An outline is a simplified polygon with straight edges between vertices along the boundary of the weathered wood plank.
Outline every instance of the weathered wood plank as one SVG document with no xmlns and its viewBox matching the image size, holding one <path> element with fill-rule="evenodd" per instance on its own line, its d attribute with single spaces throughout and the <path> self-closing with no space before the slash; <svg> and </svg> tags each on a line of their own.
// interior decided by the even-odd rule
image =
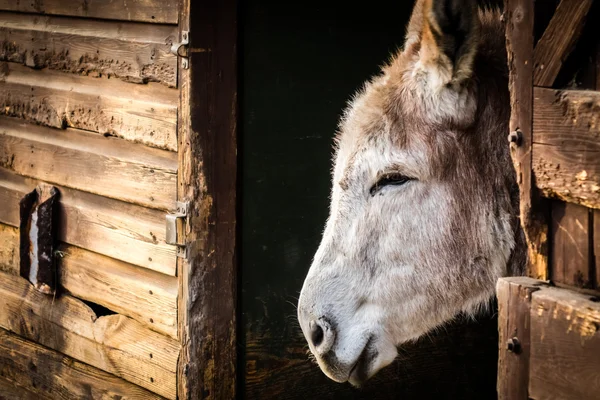
<svg viewBox="0 0 600 400">
<path fill-rule="evenodd" d="M 520 220 L 528 243 L 528 260 L 527 275 L 539 279 L 546 279 L 548 266 L 548 229 L 545 203 L 540 197 L 536 187 L 536 183 L 532 177 L 532 157 L 531 153 L 533 141 L 533 53 L 534 39 L 533 35 L 534 19 L 534 3 L 529 0 L 504 0 L 504 7 L 507 18 L 506 23 L 506 40 L 509 71 L 509 85 L 511 101 L 510 133 L 519 138 L 511 144 L 511 156 L 515 169 L 520 190 Z"/>
<path fill-rule="evenodd" d="M 594 267 L 593 272 L 595 276 L 595 289 L 600 290 L 600 210 L 593 210 L 593 224 L 591 240 L 592 240 L 591 246 L 593 246 L 593 250 L 595 258 Z"/>
<path fill-rule="evenodd" d="M 590 301 L 590 297 L 569 290 L 553 288 L 546 288 L 532 294 L 531 319 L 531 344 L 529 394 L 532 399 L 597 399 L 600 388 L 599 355 L 600 351 L 600 302 Z"/>
<path fill-rule="evenodd" d="M 58 247 L 56 255 L 61 288 L 78 298 L 101 305 L 111 310 L 132 318 L 151 329 L 177 339 L 177 279 L 140 268 L 76 247 L 61 243 Z M 18 229 L 0 223 L 0 271 L 17 276 L 19 274 Z"/>
<path fill-rule="evenodd" d="M 0 400 L 39 400 L 40 396 L 18 385 L 13 382 L 3 379 L 0 374 Z M 2 357 L 0 354 L 0 360 Z"/>
<path fill-rule="evenodd" d="M 534 128 L 535 142 L 533 148 L 533 166 L 537 185 L 546 196 L 580 204 L 594 208 L 600 208 L 600 139 L 600 92 L 592 91 L 565 91 L 540 88 L 535 88 L 534 111 Z"/>
<path fill-rule="evenodd" d="M 140 23 L 121 23 L 110 21 L 89 20 L 5 12 L 0 11 L 0 60 L 19 63 L 36 68 L 44 68 L 96 77 L 103 76 L 116 78 L 135 83 L 158 82 L 170 87 L 177 87 L 177 57 L 171 53 L 170 48 L 176 37 L 176 27 L 167 25 L 151 25 Z"/>
<path fill-rule="evenodd" d="M 35 399 L 53 398 L 55 399 L 74 400 L 86 399 L 159 400 L 163 397 L 108 373 L 75 360 L 4 330 L 0 328 L 0 376 L 9 381 L 33 393 Z M 8 400 L 15 400 L 20 398 L 9 397 Z"/>
<path fill-rule="evenodd" d="M 172 24 L 177 24 L 179 7 L 177 1 L 171 0 L 78 0 L 67 2 L 60 0 L 39 0 L 33 1 L 11 0 L 0 0 L 0 10 L 6 10 L 41 14 L 58 15 L 92 18 L 150 22 Z"/>
<path fill-rule="evenodd" d="M 176 271 L 176 247 L 165 243 L 165 212 L 151 209 L 64 187 L 58 186 L 60 193 L 59 221 L 57 235 L 59 240 L 80 247 L 120 260 L 169 275 L 174 276 Z M 19 200 L 27 193 L 35 188 L 40 181 L 20 176 L 0 167 L 0 205 L 0 222 L 17 227 L 19 223 Z"/>
<path fill-rule="evenodd" d="M 180 329 L 180 340 L 184 345 L 178 366 L 178 398 L 190 400 L 200 398 L 223 399 L 236 398 L 236 374 L 237 362 L 236 329 L 237 278 L 236 254 L 237 106 L 237 6 L 235 1 L 212 0 L 201 2 L 183 0 L 181 5 L 180 30 L 190 30 L 189 69 L 179 68 L 181 93 L 179 111 L 179 155 L 178 200 L 191 202 L 185 240 L 190 258 L 178 260 L 178 274 L 180 281 L 179 325 Z M 192 49 L 210 49 L 210 52 L 199 52 Z"/>
<path fill-rule="evenodd" d="M 98 79 L 91 79 L 81 76 L 65 74 L 48 70 L 35 70 L 13 63 L 3 63 L 0 67 L 0 107 L 5 115 L 19 117 L 39 124 L 57 128 L 71 127 L 98 132 L 105 135 L 123 138 L 129 141 L 142 143 L 149 146 L 176 151 L 177 91 L 157 84 L 133 85 L 116 80 Z"/>
<path fill-rule="evenodd" d="M 532 293 L 540 289 L 541 281 L 525 277 L 512 277 L 508 278 L 502 278 L 497 282 L 496 291 L 498 302 L 499 355 L 497 388 L 499 400 L 528 399 L 529 357 L 530 348 L 529 337 L 530 322 L 529 311 Z M 508 348 L 509 340 L 513 340 L 513 349 Z M 518 341 L 518 348 L 514 347 L 515 343 L 514 338 Z"/>
<path fill-rule="evenodd" d="M 582 288 L 591 288 L 593 284 L 589 275 L 590 269 L 590 262 L 589 209 L 576 204 L 553 201 L 552 206 L 552 245 L 551 262 L 552 281 Z"/>
<path fill-rule="evenodd" d="M 147 147 L 143 145 L 130 143 L 116 138 L 106 138 L 99 135 L 72 129 L 63 130 L 44 127 L 22 122 L 15 118 L 0 117 L 0 166 L 14 171 L 19 174 L 53 183 L 152 208 L 167 210 L 175 207 L 177 170 L 176 153 Z"/>
<path fill-rule="evenodd" d="M 55 298 L 38 293 L 25 279 L 1 273 L 0 278 L 0 296 L 4 300 L 0 307 L 0 326 L 21 336 L 93 366 L 114 374 L 172 400 L 176 397 L 176 369 L 179 346 L 177 341 L 147 329 L 132 319 L 117 314 L 99 317 L 84 303 L 72 297 L 65 295 Z"/>
<path fill-rule="evenodd" d="M 580 35 L 584 25 L 584 21 L 594 0 L 561 0 L 547 28 L 535 47 L 534 58 L 534 77 L 533 81 L 534 85 L 548 87 L 552 86 L 561 69 L 563 63 L 572 50 Z"/>
</svg>

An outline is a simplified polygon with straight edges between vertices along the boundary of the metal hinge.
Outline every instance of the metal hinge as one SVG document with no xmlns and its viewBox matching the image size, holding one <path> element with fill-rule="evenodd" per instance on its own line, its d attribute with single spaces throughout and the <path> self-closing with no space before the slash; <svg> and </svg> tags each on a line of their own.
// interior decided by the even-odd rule
<svg viewBox="0 0 600 400">
<path fill-rule="evenodd" d="M 171 47 L 171 52 L 175 55 L 182 58 L 182 66 L 185 70 L 189 68 L 188 52 L 189 38 L 189 31 L 182 31 L 181 34 L 182 40 L 178 43 L 173 43 Z"/>
<path fill-rule="evenodd" d="M 185 258 L 186 256 L 186 248 L 184 238 L 184 231 L 187 218 L 189 211 L 189 202 L 176 202 L 176 211 L 173 213 L 166 214 L 166 231 L 165 240 L 167 244 L 176 245 L 177 247 L 177 256 Z"/>
</svg>

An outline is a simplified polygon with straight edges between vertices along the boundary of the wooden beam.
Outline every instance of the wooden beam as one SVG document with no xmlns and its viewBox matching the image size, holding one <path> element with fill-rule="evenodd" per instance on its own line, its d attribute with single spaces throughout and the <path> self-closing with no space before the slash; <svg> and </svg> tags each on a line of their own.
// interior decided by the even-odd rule
<svg viewBox="0 0 600 400">
<path fill-rule="evenodd" d="M 58 282 L 64 290 L 77 298 L 91 302 L 132 318 L 148 328 L 177 339 L 177 279 L 140 268 L 72 246 L 63 243 L 58 246 L 56 257 L 59 274 Z M 16 276 L 19 274 L 18 229 L 0 223 L 0 271 Z"/>
<path fill-rule="evenodd" d="M 116 314 L 98 317 L 92 310 L 81 301 L 66 295 L 55 298 L 38 293 L 27 281 L 22 278 L 0 273 L 0 298 L 4 299 L 0 306 L 0 326 L 21 336 L 93 366 L 99 368 L 170 399 L 176 399 L 176 366 L 180 346 L 177 341 L 147 329 L 132 319 Z"/>
<path fill-rule="evenodd" d="M 181 259 L 178 265 L 178 274 L 180 278 L 179 315 L 180 339 L 183 346 L 179 367 L 178 399 L 236 399 L 236 368 L 237 364 L 236 323 L 237 285 L 236 243 L 237 115 L 237 8 L 234 0 L 210 0 L 202 2 L 182 0 L 180 30 L 190 30 L 190 46 L 189 69 L 179 69 L 181 89 L 179 124 L 179 155 L 178 200 L 191 202 L 185 240 L 188 253 L 187 259 Z M 194 51 L 194 49 L 208 49 L 211 51 Z"/>
<path fill-rule="evenodd" d="M 597 399 L 600 392 L 600 375 L 598 371 L 600 348 L 600 303 L 585 295 L 568 290 L 553 288 L 546 288 L 532 294 L 531 317 L 531 342 L 529 396 L 534 399 L 556 398 L 585 400 Z"/>
<path fill-rule="evenodd" d="M 534 78 L 533 82 L 535 86 L 551 87 L 559 73 L 564 62 L 574 47 L 581 33 L 585 24 L 585 19 L 594 0 L 561 0 L 547 28 L 535 47 L 534 60 Z"/>
<path fill-rule="evenodd" d="M 2 63 L 0 77 L 0 108 L 5 115 L 17 117 L 43 125 L 58 128 L 71 127 L 97 132 L 107 136 L 115 136 L 154 147 L 176 151 L 177 99 L 177 90 L 167 88 L 160 84 L 136 85 L 112 79 L 92 79 L 83 76 L 60 73 L 46 69 L 34 70 L 15 63 Z"/>
<path fill-rule="evenodd" d="M 44 127 L 22 122 L 15 118 L 0 117 L 0 166 L 12 170 L 18 174 L 46 181 L 51 183 L 97 194 L 152 208 L 165 210 L 174 209 L 176 193 L 177 165 L 175 153 L 128 142 L 115 138 L 107 138 L 97 134 L 71 129 L 63 130 Z"/>
<path fill-rule="evenodd" d="M 548 266 L 547 222 L 545 213 L 546 208 L 536 189 L 536 183 L 532 178 L 532 159 L 531 152 L 532 148 L 533 98 L 533 34 L 534 6 L 531 0 L 505 0 L 506 28 L 506 38 L 509 69 L 509 85 L 511 100 L 510 132 L 520 138 L 511 144 L 511 155 L 516 172 L 520 191 L 520 213 L 521 223 L 528 243 L 528 261 L 527 274 L 533 278 L 546 279 Z"/>
<path fill-rule="evenodd" d="M 85 364 L 4 330 L 0 328 L 0 375 L 3 380 L 34 394 L 33 399 L 48 398 L 58 398 L 68 400 L 91 399 L 116 399 L 159 400 L 163 397 L 115 376 Z M 19 397 L 8 397 L 8 400 L 22 399 Z M 0 385 L 0 398 L 4 392 Z"/>
<path fill-rule="evenodd" d="M 576 204 L 553 201 L 552 206 L 552 246 L 551 261 L 552 281 L 580 288 L 593 288 L 593 283 L 590 274 L 590 213 L 588 208 Z"/>
<path fill-rule="evenodd" d="M 56 17 L 0 11 L 0 60 L 23 64 L 37 69 L 44 68 L 92 77 L 115 77 L 125 81 L 137 83 L 158 82 L 169 87 L 177 87 L 177 58 L 170 50 L 171 44 L 175 41 L 177 30 L 175 26 L 138 23 L 77 19 L 65 17 Z"/>
<path fill-rule="evenodd" d="M 529 310 L 532 293 L 540 289 L 544 282 L 526 277 L 512 277 L 508 278 L 502 278 L 497 282 L 496 291 L 498 303 L 499 354 L 497 388 L 499 400 L 528 400 L 528 385 L 530 364 L 529 359 L 530 346 L 529 341 Z M 509 349 L 509 342 L 513 344 Z"/>
<path fill-rule="evenodd" d="M 76 0 L 68 2 L 57 0 L 23 1 L 7 0 L 0 0 L 0 10 L 5 10 L 40 14 L 59 15 L 78 17 L 132 21 L 140 21 L 154 23 L 177 24 L 178 20 L 178 2 L 174 0 L 139 0 L 135 1 L 121 0 Z"/>
<path fill-rule="evenodd" d="M 547 197 L 557 198 L 564 201 L 576 203 L 593 208 L 600 208 L 600 142 L 598 138 L 600 131 L 600 92 L 590 91 L 558 90 L 534 88 L 534 120 L 533 125 L 535 142 L 533 148 L 533 167 L 537 185 Z"/>
<path fill-rule="evenodd" d="M 165 212 L 151 209 L 64 187 L 58 186 L 60 194 L 59 220 L 57 234 L 58 240 L 120 260 L 172 276 L 176 275 L 176 247 L 165 243 Z M 0 222 L 17 227 L 19 223 L 19 200 L 38 185 L 40 181 L 20 176 L 4 168 L 0 168 L 0 205 Z"/>
</svg>

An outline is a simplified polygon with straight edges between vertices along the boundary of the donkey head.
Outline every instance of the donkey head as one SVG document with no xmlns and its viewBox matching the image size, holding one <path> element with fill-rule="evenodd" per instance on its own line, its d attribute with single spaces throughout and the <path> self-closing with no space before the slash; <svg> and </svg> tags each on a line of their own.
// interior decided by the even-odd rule
<svg viewBox="0 0 600 400">
<path fill-rule="evenodd" d="M 518 209 L 518 194 L 507 142 L 509 104 L 503 30 L 499 13 L 479 10 L 472 0 L 418 0 L 409 23 L 404 46 L 354 98 L 341 121 L 336 140 L 330 210 L 322 240 L 304 283 L 299 300 L 298 318 L 310 349 L 324 373 L 333 380 L 359 385 L 395 359 L 398 345 L 419 337 L 462 313 L 473 315 L 493 297 L 496 280 L 507 273 L 507 264 L 521 234 L 515 215 Z"/>
</svg>

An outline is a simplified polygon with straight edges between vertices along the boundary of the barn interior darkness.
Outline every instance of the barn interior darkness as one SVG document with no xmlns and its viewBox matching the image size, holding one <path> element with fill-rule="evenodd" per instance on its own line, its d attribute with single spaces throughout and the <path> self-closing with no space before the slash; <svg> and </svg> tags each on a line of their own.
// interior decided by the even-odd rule
<svg viewBox="0 0 600 400">
<path fill-rule="evenodd" d="M 248 399 L 361 398 L 494 398 L 495 394 L 497 335 L 495 322 L 492 315 L 472 323 L 461 322 L 401 350 L 400 360 L 382 372 L 359 390 L 328 380 L 307 357 L 307 348 L 296 320 L 297 297 L 314 252 L 317 248 L 328 212 L 332 143 L 338 120 L 344 107 L 353 94 L 403 42 L 406 24 L 413 6 L 413 1 L 344 2 L 340 1 L 285 2 L 261 0 L 249 0 L 241 3 L 239 16 L 240 126 L 241 233 L 240 242 L 239 394 Z"/>
</svg>

